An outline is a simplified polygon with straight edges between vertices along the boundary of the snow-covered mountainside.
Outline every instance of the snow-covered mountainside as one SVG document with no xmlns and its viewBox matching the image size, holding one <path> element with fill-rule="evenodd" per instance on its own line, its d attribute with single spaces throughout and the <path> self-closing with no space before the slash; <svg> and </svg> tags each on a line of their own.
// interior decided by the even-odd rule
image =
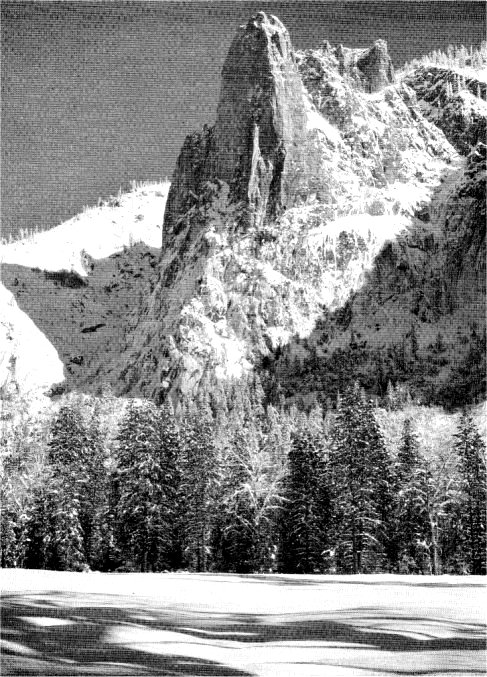
<svg viewBox="0 0 487 677">
<path fill-rule="evenodd" d="M 108 257 L 136 243 L 143 243 L 150 247 L 159 248 L 161 243 L 163 215 L 170 183 L 144 184 L 130 191 L 100 202 L 98 206 L 87 209 L 80 214 L 52 229 L 39 232 L 28 238 L 6 244 L 0 245 L 0 261 L 4 264 L 11 264 L 51 271 L 65 270 L 86 277 L 90 267 L 90 259 L 100 259 Z"/>
<path fill-rule="evenodd" d="M 35 399 L 49 388 L 53 382 L 63 381 L 63 364 L 55 348 L 24 311 L 20 309 L 13 296 L 1 283 L 0 286 L 0 387 L 3 396 L 11 396 L 20 392 Z"/>
<path fill-rule="evenodd" d="M 408 384 L 421 401 L 456 405 L 477 400 L 483 392 L 485 341 L 485 83 L 473 75 L 460 76 L 449 68 L 420 64 L 401 75 L 395 72 L 383 40 L 363 49 L 333 48 L 326 40 L 318 48 L 295 54 L 287 31 L 278 19 L 260 12 L 239 29 L 225 62 L 215 124 L 187 137 L 177 162 L 166 203 L 167 187 L 148 187 L 84 214 L 28 243 L 15 243 L 4 248 L 3 282 L 55 347 L 65 365 L 66 386 L 94 390 L 109 381 L 117 393 L 172 400 L 195 396 L 200 388 L 260 370 L 269 393 L 290 398 L 313 391 L 329 398 L 357 377 L 371 393 L 383 394 L 388 382 Z M 162 244 L 160 253 L 146 247 Z M 122 251 L 124 245 L 146 242 Z"/>
<path fill-rule="evenodd" d="M 2 332 L 0 350 L 1 357 L 0 386 L 3 392 L 12 388 L 24 394 L 33 396 L 59 392 L 68 387 L 97 388 L 102 382 L 96 378 L 101 362 L 123 351 L 126 330 L 130 325 L 130 317 L 149 291 L 160 246 L 163 216 L 169 185 L 165 183 L 137 186 L 130 192 L 114 197 L 50 230 L 38 233 L 26 239 L 0 246 L 0 260 L 2 264 L 2 282 L 10 291 L 1 286 L 0 311 Z"/>
<path fill-rule="evenodd" d="M 223 69 L 221 93 L 215 125 L 187 138 L 177 164 L 167 205 L 159 280 L 132 335 L 121 373 L 122 390 L 163 399 L 168 391 L 175 399 L 195 393 L 202 379 L 239 377 L 262 364 L 289 394 L 302 386 L 320 389 L 317 383 L 295 382 L 294 355 L 302 364 L 310 355 L 302 350 L 303 339 L 312 342 L 311 356 L 326 371 L 333 370 L 342 387 L 345 374 L 334 363 L 336 354 L 363 332 L 368 369 L 377 372 L 375 357 L 401 346 L 413 326 L 422 350 L 445 324 L 449 338 L 468 319 L 479 327 L 483 289 L 482 270 L 481 198 L 469 196 L 474 182 L 483 180 L 481 166 L 465 159 L 425 111 L 412 86 L 396 80 L 384 42 L 365 50 L 333 49 L 329 44 L 295 55 L 285 28 L 277 19 L 259 13 L 238 31 Z M 453 313 L 454 300 L 468 287 L 470 301 Z M 449 264 L 453 240 L 467 258 Z M 452 346 L 458 359 L 466 349 L 464 337 Z M 382 381 L 364 378 L 369 388 L 383 388 Z M 326 383 L 331 395 L 338 385 L 330 378 Z M 390 368 L 381 379 L 395 378 Z"/>
</svg>

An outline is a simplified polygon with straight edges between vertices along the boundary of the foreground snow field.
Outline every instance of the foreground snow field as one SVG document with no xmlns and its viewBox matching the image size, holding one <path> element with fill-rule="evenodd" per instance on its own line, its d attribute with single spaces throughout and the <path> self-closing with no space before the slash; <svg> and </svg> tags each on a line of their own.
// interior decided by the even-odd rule
<svg viewBox="0 0 487 677">
<path fill-rule="evenodd" d="M 170 675 L 316 677 L 351 675 L 485 675 L 485 648 L 486 594 L 484 577 L 348 576 L 255 576 L 184 574 L 113 574 L 12 570 L 3 570 L 2 575 L 2 675 Z"/>
</svg>

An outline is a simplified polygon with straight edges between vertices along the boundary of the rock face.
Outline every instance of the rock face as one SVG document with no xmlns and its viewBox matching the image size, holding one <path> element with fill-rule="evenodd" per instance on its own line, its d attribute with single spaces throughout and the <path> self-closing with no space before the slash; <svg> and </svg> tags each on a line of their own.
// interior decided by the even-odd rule
<svg viewBox="0 0 487 677">
<path fill-rule="evenodd" d="M 414 70 L 406 76 L 405 81 L 407 85 L 413 89 L 419 102 L 422 114 L 440 128 L 451 143 L 463 154 L 468 154 L 471 147 L 480 142 L 485 142 L 487 135 L 487 116 L 486 83 L 471 75 L 466 76 L 461 72 L 435 65 L 424 65 Z"/>
<path fill-rule="evenodd" d="M 167 208 L 165 231 L 169 237 L 175 226 L 174 221 L 181 209 L 181 199 L 190 191 L 197 193 L 202 182 L 217 178 L 229 184 L 231 200 L 244 202 L 248 208 L 247 221 L 250 226 L 260 227 L 266 219 L 273 219 L 285 208 L 293 205 L 297 197 L 306 195 L 308 187 L 307 183 L 306 150 L 307 119 L 303 103 L 302 82 L 297 68 L 288 32 L 278 19 L 260 12 L 241 27 L 233 41 L 223 68 L 221 90 L 215 126 L 187 139 L 179 159 Z"/>
<path fill-rule="evenodd" d="M 346 75 L 350 77 L 361 84 L 365 90 L 371 93 L 377 92 L 395 81 L 393 65 L 388 53 L 387 44 L 384 40 L 377 40 L 371 48 L 365 50 L 351 49 L 344 48 L 341 44 L 336 51 L 341 75 Z"/>
<path fill-rule="evenodd" d="M 28 391 L 48 392 L 51 386 L 62 383 L 56 390 L 75 388 L 95 391 L 114 378 L 111 369 L 119 370 L 118 357 L 126 348 L 125 333 L 134 329 L 132 320 L 138 321 L 138 309 L 155 284 L 165 201 L 169 186 L 165 183 L 139 186 L 128 192 L 109 199 L 48 231 L 43 231 L 23 240 L 0 246 L 1 275 L 3 284 L 15 298 L 15 307 L 9 293 L 0 286 L 0 315 L 5 321 L 10 337 L 4 346 L 5 361 L 0 360 L 0 401 L 6 373 L 20 395 L 30 396 Z M 15 358 L 15 370 L 8 360 L 9 354 Z M 0 320 L 0 344 L 3 325 Z"/>
<path fill-rule="evenodd" d="M 277 18 L 260 12 L 239 30 L 231 46 L 222 72 L 222 86 L 215 127 L 216 175 L 231 185 L 234 197 L 248 202 L 254 223 L 261 226 L 265 214 L 269 219 L 275 218 L 282 208 L 292 206 L 296 196 L 307 189 L 305 178 L 299 179 L 305 169 L 306 116 L 302 102 L 302 84 L 296 64 L 288 32 Z"/>
</svg>

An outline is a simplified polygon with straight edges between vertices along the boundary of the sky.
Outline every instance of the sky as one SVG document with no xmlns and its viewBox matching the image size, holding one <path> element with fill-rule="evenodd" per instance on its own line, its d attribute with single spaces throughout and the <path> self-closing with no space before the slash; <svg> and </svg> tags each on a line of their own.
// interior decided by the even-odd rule
<svg viewBox="0 0 487 677">
<path fill-rule="evenodd" d="M 481 2 L 273 2 L 122 2 L 117 0 L 90 2 L 19 2 L 3 0 L 1 4 L 2 24 L 2 235 L 16 234 L 23 228 L 52 228 L 98 200 L 128 188 L 131 181 L 169 179 L 186 134 L 214 121 L 224 59 L 238 26 L 260 9 L 279 17 L 287 27 L 296 50 L 318 46 L 322 40 L 351 47 L 365 47 L 380 38 L 387 40 L 395 67 L 434 49 L 446 48 L 448 44 L 478 45 L 485 34 L 485 4 Z"/>
</svg>

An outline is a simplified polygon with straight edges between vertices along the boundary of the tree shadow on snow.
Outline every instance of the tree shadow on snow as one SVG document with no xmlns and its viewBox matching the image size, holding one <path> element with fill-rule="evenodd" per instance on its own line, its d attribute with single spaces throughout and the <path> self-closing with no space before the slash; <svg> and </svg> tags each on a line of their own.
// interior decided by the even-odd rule
<svg viewBox="0 0 487 677">
<path fill-rule="evenodd" d="M 75 603 L 66 593 L 45 592 L 48 601 L 26 594 L 3 596 L 1 613 L 2 655 L 2 675 L 111 675 L 119 677 L 145 675 L 200 675 L 220 677 L 250 677 L 250 673 L 214 661 L 171 653 L 171 640 L 155 643 L 149 642 L 153 651 L 145 651 L 122 643 L 113 641 L 110 636 L 113 628 L 131 631 L 146 629 L 178 631 L 177 625 L 169 620 L 171 615 L 160 613 L 159 619 L 152 610 L 145 618 L 146 608 L 133 600 L 116 596 L 77 595 Z M 134 644 L 147 644 L 134 639 Z"/>
<path fill-rule="evenodd" d="M 436 580 L 431 580 L 429 576 L 423 581 L 421 576 L 417 576 L 414 581 L 409 580 L 400 580 L 400 574 L 394 579 L 387 579 L 381 580 L 377 577 L 369 580 L 352 575 L 348 578 L 343 577 L 338 579 L 331 577 L 328 580 L 325 575 L 319 575 L 315 577 L 311 575 L 273 574 L 233 574 L 240 578 L 258 583 L 260 582 L 270 584 L 288 586 L 345 585 L 386 586 L 402 586 L 417 587 L 440 588 L 457 588 L 459 584 L 446 581 Z M 486 583 L 478 582 L 468 582 L 470 577 L 466 576 L 465 583 L 462 579 L 461 588 L 484 588 Z"/>
<path fill-rule="evenodd" d="M 18 594 L 2 597 L 2 636 L 5 641 L 2 675 L 131 675 L 202 675 L 216 677 L 244 677 L 252 674 L 245 670 L 194 655 L 218 655 L 218 651 L 234 652 L 235 659 L 230 662 L 238 664 L 238 649 L 268 643 L 294 644 L 306 641 L 306 647 L 322 648 L 324 660 L 329 656 L 326 649 L 343 648 L 352 653 L 358 649 L 392 652 L 468 652 L 485 650 L 485 625 L 441 620 L 442 627 L 453 631 L 454 636 L 437 638 L 429 633 L 435 619 L 398 614 L 394 616 L 380 608 L 352 609 L 332 614 L 301 617 L 297 614 L 263 615 L 214 613 L 201 610 L 171 609 L 146 599 L 115 595 L 83 594 L 75 598 L 66 593 L 44 592 L 38 595 Z M 396 620 L 414 624 L 414 638 L 390 628 L 380 629 L 380 624 Z M 429 670 L 406 672 L 395 669 L 379 668 L 376 674 L 428 674 Z M 465 674 L 463 670 L 452 666 L 441 672 Z M 484 670 L 468 668 L 468 674 L 484 674 Z M 144 631 L 160 631 L 153 635 Z"/>
</svg>

